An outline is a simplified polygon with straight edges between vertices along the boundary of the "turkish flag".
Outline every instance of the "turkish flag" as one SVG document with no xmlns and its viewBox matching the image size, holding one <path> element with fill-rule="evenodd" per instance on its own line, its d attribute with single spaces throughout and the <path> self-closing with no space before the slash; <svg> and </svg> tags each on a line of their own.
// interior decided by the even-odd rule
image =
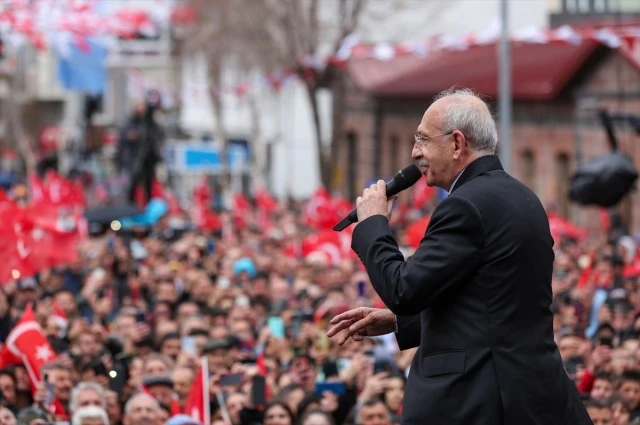
<svg viewBox="0 0 640 425">
<path fill-rule="evenodd" d="M 41 232 L 33 232 L 31 226 L 25 219 L 21 209 L 13 209 L 15 215 L 11 221 L 0 224 L 0 257 L 4 259 L 0 264 L 0 282 L 5 282 L 22 277 L 29 277 L 34 275 L 38 270 L 46 265 L 42 263 L 41 259 L 34 250 Z M 0 216 L 5 215 L 0 212 Z"/>
<path fill-rule="evenodd" d="M 420 246 L 420 242 L 424 237 L 430 220 L 430 216 L 426 216 L 415 221 L 409 225 L 405 231 L 405 235 L 408 243 L 411 247 L 416 249 Z"/>
<path fill-rule="evenodd" d="M 16 235 L 18 242 L 22 241 L 18 248 L 18 252 L 35 271 L 48 267 L 55 267 L 75 262 L 78 258 L 77 245 L 80 239 L 79 224 L 75 217 L 69 214 L 62 216 L 56 206 L 29 206 L 21 210 L 23 219 L 21 223 L 20 233 Z"/>
<path fill-rule="evenodd" d="M 343 247 L 343 241 L 340 234 L 330 230 L 321 230 L 305 238 L 302 243 L 302 254 L 306 257 L 315 254 L 322 254 L 325 258 L 328 264 L 335 265 L 339 265 L 342 260 L 347 258 L 348 254 Z"/>
<path fill-rule="evenodd" d="M 278 204 L 276 200 L 263 188 L 256 189 L 256 205 L 259 210 L 264 212 L 268 214 L 274 212 L 277 208 Z"/>
<path fill-rule="evenodd" d="M 8 335 L 3 351 L 8 350 L 10 354 L 22 359 L 22 361 L 29 375 L 32 391 L 35 391 L 35 385 L 40 382 L 40 371 L 43 365 L 56 359 L 56 355 L 49 343 L 35 317 L 31 304 L 28 304 L 25 309 L 20 319 Z M 0 358 L 5 359 L 5 354 L 3 353 Z"/>
<path fill-rule="evenodd" d="M 335 205 L 327 189 L 323 187 L 319 187 L 314 193 L 307 203 L 304 210 L 304 223 L 308 226 L 315 229 L 330 229 L 343 217 L 338 217 L 336 209 L 341 206 L 341 204 Z"/>
<path fill-rule="evenodd" d="M 185 413 L 201 423 L 202 424 L 211 424 L 210 412 L 209 391 L 209 376 L 207 359 L 204 357 L 201 359 L 197 374 L 190 391 L 185 402 Z"/>
</svg>

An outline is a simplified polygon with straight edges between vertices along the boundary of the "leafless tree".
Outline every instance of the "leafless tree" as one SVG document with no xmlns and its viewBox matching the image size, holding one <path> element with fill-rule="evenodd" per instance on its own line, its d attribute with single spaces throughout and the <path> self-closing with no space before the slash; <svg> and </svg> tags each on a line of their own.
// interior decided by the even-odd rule
<svg viewBox="0 0 640 425">
<path fill-rule="evenodd" d="M 31 142 L 33 135 L 29 135 L 25 129 L 22 116 L 23 114 L 23 104 L 22 100 L 20 78 L 15 60 L 7 60 L 0 69 L 0 80 L 2 80 L 7 90 L 1 104 L 0 122 L 4 132 L 5 139 L 4 141 L 5 147 L 13 148 L 15 147 L 24 161 L 27 173 L 31 173 L 35 171 L 36 167 L 36 157 L 34 149 Z"/>
<path fill-rule="evenodd" d="M 239 73 L 255 71 L 270 72 L 278 69 L 287 68 L 297 75 L 304 84 L 312 113 L 316 146 L 319 153 L 319 166 L 322 184 L 331 188 L 336 141 L 340 139 L 345 101 L 344 76 L 340 69 L 323 63 L 313 63 L 308 59 L 332 55 L 337 52 L 343 39 L 355 30 L 366 0 L 338 0 L 330 3 L 317 0 L 192 0 L 197 10 L 198 22 L 187 36 L 185 45 L 188 50 L 199 51 L 207 59 L 209 91 L 215 111 L 216 133 L 217 140 L 226 140 L 222 113 L 224 106 L 221 95 L 223 70 L 230 67 Z M 322 125 L 319 104 L 319 92 L 323 89 L 330 89 L 333 98 L 332 129 L 328 144 L 323 143 Z M 336 6 L 334 10 L 319 7 L 328 5 Z M 255 109 L 251 115 L 256 119 Z M 254 123 L 253 128 L 260 128 Z"/>
</svg>

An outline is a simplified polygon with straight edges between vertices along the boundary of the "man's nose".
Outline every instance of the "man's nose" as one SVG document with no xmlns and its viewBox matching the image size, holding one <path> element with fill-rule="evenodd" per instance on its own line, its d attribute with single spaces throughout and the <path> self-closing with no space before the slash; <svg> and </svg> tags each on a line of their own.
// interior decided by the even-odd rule
<svg viewBox="0 0 640 425">
<path fill-rule="evenodd" d="M 420 149 L 418 148 L 416 144 L 414 144 L 411 155 L 414 160 L 418 160 L 422 158 L 422 153 Z"/>
</svg>

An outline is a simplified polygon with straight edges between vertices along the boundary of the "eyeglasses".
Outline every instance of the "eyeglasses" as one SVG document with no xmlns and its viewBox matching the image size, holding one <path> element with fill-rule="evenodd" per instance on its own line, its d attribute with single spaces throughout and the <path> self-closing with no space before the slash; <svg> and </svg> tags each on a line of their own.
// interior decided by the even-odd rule
<svg viewBox="0 0 640 425">
<path fill-rule="evenodd" d="M 431 136 L 423 136 L 417 133 L 414 136 L 414 143 L 420 145 L 424 146 L 429 141 L 434 138 L 444 136 L 450 135 L 454 132 L 453 131 L 449 131 L 449 132 L 437 135 Z"/>
</svg>

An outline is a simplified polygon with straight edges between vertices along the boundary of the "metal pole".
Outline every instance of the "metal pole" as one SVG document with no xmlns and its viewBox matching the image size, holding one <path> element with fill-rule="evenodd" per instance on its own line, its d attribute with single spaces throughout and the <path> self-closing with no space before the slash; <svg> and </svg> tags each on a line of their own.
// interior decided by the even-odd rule
<svg viewBox="0 0 640 425">
<path fill-rule="evenodd" d="M 507 172 L 511 172 L 511 143 L 510 139 L 511 133 L 511 109 L 512 107 L 510 49 L 508 23 L 508 0 L 501 0 L 501 37 L 499 47 L 499 79 L 498 83 L 499 89 L 499 113 L 500 135 L 500 147 L 499 151 L 501 163 Z"/>
</svg>

